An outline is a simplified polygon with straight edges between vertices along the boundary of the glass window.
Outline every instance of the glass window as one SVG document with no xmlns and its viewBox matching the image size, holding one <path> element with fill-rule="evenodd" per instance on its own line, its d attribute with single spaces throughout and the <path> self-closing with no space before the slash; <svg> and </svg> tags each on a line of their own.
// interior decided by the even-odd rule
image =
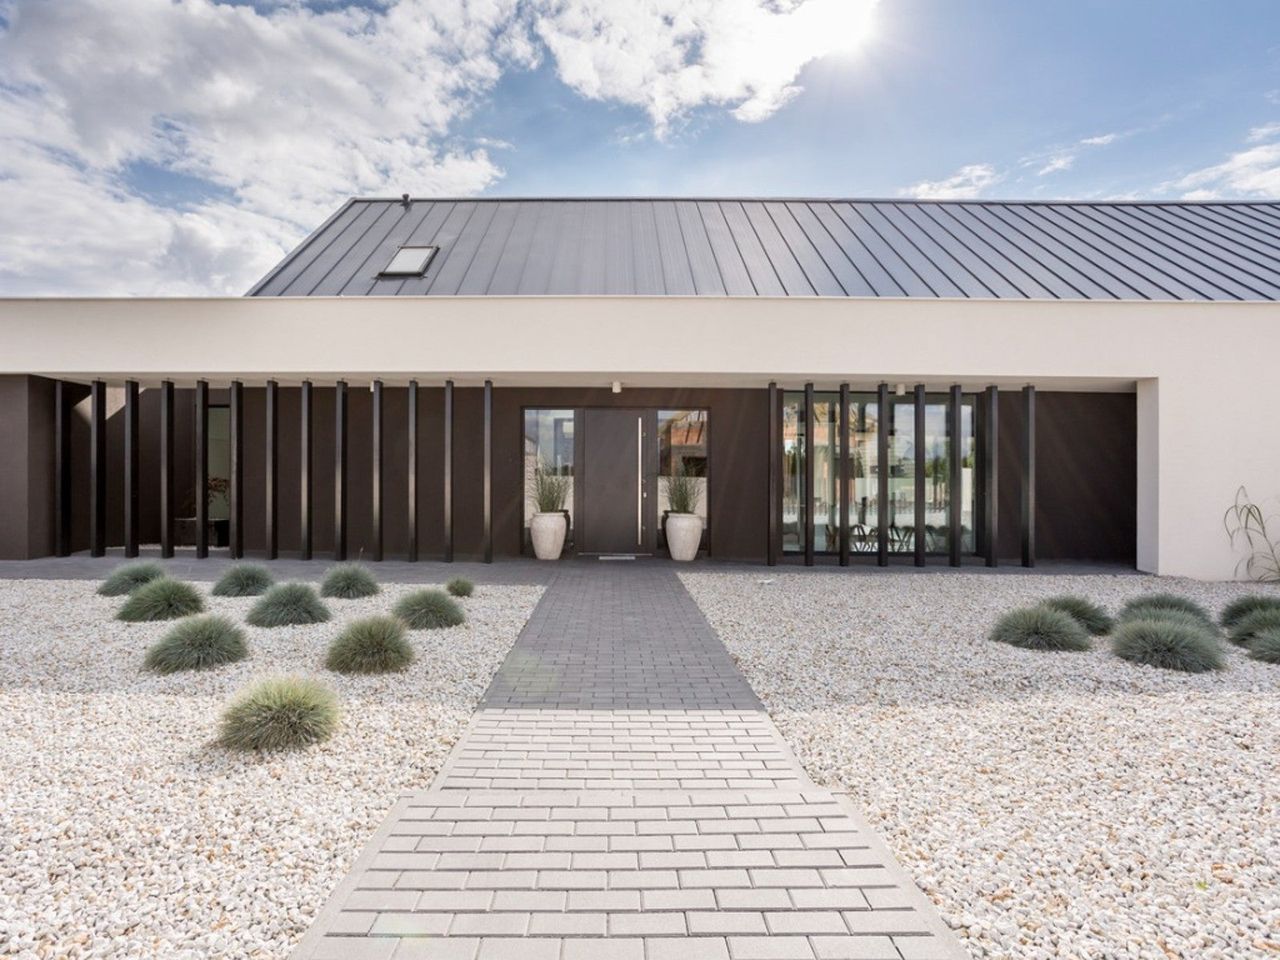
<svg viewBox="0 0 1280 960">
<path fill-rule="evenodd" d="M 877 547 L 878 501 L 878 434 L 879 412 L 874 393 L 853 398 L 850 403 L 849 422 L 853 435 L 850 470 L 853 487 L 850 508 L 850 550 L 854 553 L 874 553 Z"/>
<path fill-rule="evenodd" d="M 571 527 L 573 522 L 574 432 L 575 411 L 571 409 L 526 409 L 524 415 L 524 524 L 526 528 L 536 509 L 534 494 L 536 472 L 540 465 L 546 471 L 570 478 L 569 492 L 564 507 L 569 513 Z"/>
<path fill-rule="evenodd" d="M 915 534 L 915 474 L 914 401 L 892 400 L 890 406 L 893 415 L 889 449 L 890 460 L 889 467 L 890 488 L 889 513 L 889 549 L 893 552 L 910 552 L 914 550 Z"/>
<path fill-rule="evenodd" d="M 816 393 L 814 403 L 814 513 L 815 517 L 814 548 L 816 552 L 833 552 L 839 549 L 839 460 L 837 415 L 839 406 L 838 394 Z"/>
<path fill-rule="evenodd" d="M 961 399 L 961 433 L 960 437 L 961 479 L 960 501 L 962 532 L 962 551 L 972 553 L 976 551 L 976 498 L 977 494 L 976 471 L 976 422 L 977 398 L 971 395 Z"/>
<path fill-rule="evenodd" d="M 383 276 L 418 276 L 424 273 L 437 249 L 433 246 L 405 246 L 399 248 L 388 264 L 381 272 Z"/>
<path fill-rule="evenodd" d="M 782 516 L 781 514 L 783 548 L 785 552 L 803 551 L 804 545 L 804 462 L 805 442 L 804 399 L 801 393 L 788 392 L 784 394 L 782 439 L 783 445 Z"/>
<path fill-rule="evenodd" d="M 925 483 L 925 549 L 931 553 L 945 553 L 949 545 L 950 479 L 950 439 L 948 435 L 948 402 L 935 398 L 926 404 L 924 467 Z"/>
<path fill-rule="evenodd" d="M 709 413 L 705 410 L 658 410 L 659 477 L 669 477 L 681 472 L 685 475 L 697 478 L 699 489 L 697 512 L 705 522 L 708 516 L 708 437 Z M 660 480 L 658 484 L 658 512 L 660 517 L 669 507 L 665 486 Z"/>
</svg>

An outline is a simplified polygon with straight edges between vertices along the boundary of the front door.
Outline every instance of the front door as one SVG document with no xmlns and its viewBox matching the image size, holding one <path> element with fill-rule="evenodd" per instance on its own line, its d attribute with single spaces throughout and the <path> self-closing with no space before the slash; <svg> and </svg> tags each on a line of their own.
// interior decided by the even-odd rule
<svg viewBox="0 0 1280 960">
<path fill-rule="evenodd" d="M 644 479 L 645 439 L 644 432 L 645 412 L 631 409 L 587 408 L 583 413 L 583 462 L 581 474 L 580 552 L 596 554 L 628 554 L 648 552 L 647 501 Z"/>
</svg>

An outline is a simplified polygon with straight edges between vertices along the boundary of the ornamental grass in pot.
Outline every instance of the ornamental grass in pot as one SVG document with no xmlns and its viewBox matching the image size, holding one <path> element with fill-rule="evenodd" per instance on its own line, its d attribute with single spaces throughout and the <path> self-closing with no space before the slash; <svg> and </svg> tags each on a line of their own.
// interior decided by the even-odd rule
<svg viewBox="0 0 1280 960">
<path fill-rule="evenodd" d="M 536 510 L 530 521 L 530 535 L 536 557 L 541 560 L 556 560 L 561 556 L 567 533 L 568 518 L 565 512 L 565 504 L 570 491 L 570 478 L 555 472 L 545 464 L 539 464 L 534 473 L 534 502 Z"/>
<path fill-rule="evenodd" d="M 669 554 L 673 560 L 684 562 L 691 561 L 696 557 L 700 544 L 704 519 L 696 513 L 701 494 L 698 478 L 684 472 L 683 468 L 678 468 L 673 475 L 662 478 L 668 503 L 668 510 L 665 516 L 665 532 Z"/>
</svg>

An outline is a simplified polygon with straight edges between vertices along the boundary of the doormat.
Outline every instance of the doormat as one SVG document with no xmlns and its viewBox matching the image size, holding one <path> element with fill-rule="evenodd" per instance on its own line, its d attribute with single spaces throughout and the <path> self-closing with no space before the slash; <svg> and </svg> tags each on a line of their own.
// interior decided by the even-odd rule
<svg viewBox="0 0 1280 960">
<path fill-rule="evenodd" d="M 614 555 L 600 555 L 597 560 L 604 561 L 633 561 L 637 559 L 636 555 L 632 554 L 618 554 Z"/>
</svg>

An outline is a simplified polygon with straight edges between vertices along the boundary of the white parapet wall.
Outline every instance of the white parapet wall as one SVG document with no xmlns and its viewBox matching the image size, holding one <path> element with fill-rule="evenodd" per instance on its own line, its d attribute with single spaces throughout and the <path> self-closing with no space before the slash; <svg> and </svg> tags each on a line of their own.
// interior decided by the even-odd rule
<svg viewBox="0 0 1280 960">
<path fill-rule="evenodd" d="M 1222 517 L 1241 485 L 1263 502 L 1280 496 L 1280 448 L 1269 398 L 1280 350 L 1280 304 L 807 298 L 592 297 L 481 297 L 117 299 L 0 299 L 0 372 L 79 379 L 208 380 L 366 380 L 477 383 L 488 377 L 497 385 L 640 385 L 765 386 L 771 379 L 784 385 L 895 382 L 1017 389 L 1030 382 L 1043 390 L 1135 390 L 1138 414 L 1138 565 L 1146 571 L 1208 579 L 1233 578 L 1240 554 L 1228 544 Z"/>
</svg>

